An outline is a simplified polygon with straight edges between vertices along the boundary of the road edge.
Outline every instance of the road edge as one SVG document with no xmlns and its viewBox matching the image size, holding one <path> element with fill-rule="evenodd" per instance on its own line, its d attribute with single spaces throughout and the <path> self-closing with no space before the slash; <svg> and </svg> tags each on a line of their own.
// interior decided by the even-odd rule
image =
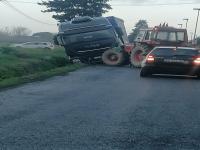
<svg viewBox="0 0 200 150">
<path fill-rule="evenodd" d="M 81 64 L 69 64 L 69 65 L 62 67 L 57 68 L 46 71 L 36 73 L 20 77 L 15 77 L 7 79 L 4 80 L 0 82 L 0 91 L 5 90 L 9 88 L 16 87 L 23 84 L 32 82 L 37 81 L 45 80 L 46 79 L 50 78 L 54 76 L 61 75 L 65 75 L 69 73 L 77 70 L 86 66 L 87 65 Z"/>
</svg>

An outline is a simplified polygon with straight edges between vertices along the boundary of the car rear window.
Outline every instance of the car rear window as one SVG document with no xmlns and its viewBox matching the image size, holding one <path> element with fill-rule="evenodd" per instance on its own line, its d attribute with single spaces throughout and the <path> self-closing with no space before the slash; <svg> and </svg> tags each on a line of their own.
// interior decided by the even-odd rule
<svg viewBox="0 0 200 150">
<path fill-rule="evenodd" d="M 190 56 L 198 55 L 199 54 L 198 50 L 190 49 L 177 49 L 175 53 L 175 55 L 192 55 Z"/>
<path fill-rule="evenodd" d="M 157 56 L 165 56 L 180 55 L 187 55 L 194 56 L 199 54 L 199 51 L 194 49 L 190 49 L 178 48 L 179 49 L 171 48 L 158 48 L 156 49 L 151 53 Z"/>
<path fill-rule="evenodd" d="M 171 48 L 158 48 L 156 49 L 151 53 L 157 56 L 169 56 L 173 55 L 173 51 L 175 51 Z"/>
</svg>

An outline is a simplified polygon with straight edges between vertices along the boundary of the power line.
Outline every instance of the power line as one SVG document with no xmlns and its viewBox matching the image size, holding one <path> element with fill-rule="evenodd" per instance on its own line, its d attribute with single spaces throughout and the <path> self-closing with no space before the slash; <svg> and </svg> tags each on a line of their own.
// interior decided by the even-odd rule
<svg viewBox="0 0 200 150">
<path fill-rule="evenodd" d="M 47 23 L 34 18 L 26 14 L 15 7 L 6 0 L 0 0 L 0 2 L 1 2 L 8 7 L 22 15 L 30 20 L 34 21 L 38 23 L 48 25 L 55 26 L 56 24 Z"/>
</svg>

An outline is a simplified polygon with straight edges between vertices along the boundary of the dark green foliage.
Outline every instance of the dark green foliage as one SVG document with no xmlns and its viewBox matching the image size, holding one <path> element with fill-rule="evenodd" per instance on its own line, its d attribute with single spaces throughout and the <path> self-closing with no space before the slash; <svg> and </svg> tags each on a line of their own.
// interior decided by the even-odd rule
<svg viewBox="0 0 200 150">
<path fill-rule="evenodd" d="M 140 30 L 140 29 L 144 29 L 148 28 L 148 24 L 146 20 L 140 20 L 135 24 L 135 28 L 134 28 L 132 33 L 130 33 L 130 35 L 128 37 L 130 42 L 133 43 L 137 36 Z"/>
<path fill-rule="evenodd" d="M 35 73 L 33 74 L 29 74 L 24 76 L 8 78 L 4 80 L 0 81 L 0 90 L 2 90 L 4 88 L 14 86 L 21 84 L 35 81 L 40 80 L 41 80 L 57 75 L 62 75 L 62 74 L 64 75 L 69 72 L 74 71 L 84 66 L 85 65 L 75 64 L 68 64 L 68 65 L 63 67 L 59 67 L 54 69 L 49 70 Z"/>
<path fill-rule="evenodd" d="M 16 53 L 16 50 L 10 47 L 0 47 L 0 53 L 3 54 L 12 54 Z"/>
<path fill-rule="evenodd" d="M 45 6 L 48 8 L 42 12 L 53 12 L 57 14 L 53 15 L 53 18 L 61 22 L 65 21 L 66 20 L 70 20 L 78 16 L 83 16 L 98 17 L 107 12 L 111 9 L 111 6 L 108 4 L 109 0 L 51 0 L 47 1 L 43 1 L 40 3 L 37 4 Z"/>
</svg>

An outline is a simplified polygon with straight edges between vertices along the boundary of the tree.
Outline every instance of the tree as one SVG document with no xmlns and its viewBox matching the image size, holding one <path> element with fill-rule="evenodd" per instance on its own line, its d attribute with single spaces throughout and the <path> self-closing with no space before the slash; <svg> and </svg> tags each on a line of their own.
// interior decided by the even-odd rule
<svg viewBox="0 0 200 150">
<path fill-rule="evenodd" d="M 200 46 L 200 37 L 197 37 L 196 42 L 197 46 Z"/>
<path fill-rule="evenodd" d="M 18 26 L 20 27 L 15 27 L 13 28 L 11 33 L 13 37 L 14 36 L 27 36 L 31 34 L 31 30 L 25 27 L 22 27 Z"/>
<path fill-rule="evenodd" d="M 7 27 L 0 29 L 0 33 L 1 35 L 10 36 L 27 36 L 31 34 L 31 30 L 25 27 L 24 27 L 18 26 L 20 27 L 11 27 L 13 28 Z"/>
<path fill-rule="evenodd" d="M 148 24 L 146 20 L 140 20 L 135 24 L 135 28 L 132 30 L 133 32 L 132 31 L 128 37 L 130 42 L 133 43 L 137 36 L 141 28 L 142 29 L 148 28 Z"/>
<path fill-rule="evenodd" d="M 47 38 L 51 38 L 55 35 L 53 33 L 47 32 L 36 32 L 38 33 L 34 33 L 32 36 L 36 37 Z"/>
<path fill-rule="evenodd" d="M 98 17 L 107 12 L 108 12 L 108 10 L 112 9 L 110 4 L 108 4 L 109 0 L 51 0 L 47 1 L 43 1 L 40 3 L 37 4 L 45 6 L 47 7 L 47 9 L 42 11 L 43 12 L 52 12 L 57 13 L 51 17 L 61 22 L 65 21 L 66 20 L 70 20 L 78 16 L 83 16 Z"/>
<path fill-rule="evenodd" d="M 36 37 L 42 39 L 45 41 L 52 41 L 52 39 L 53 39 L 55 34 L 48 32 L 38 32 L 36 33 L 35 33 L 31 36 Z"/>
<path fill-rule="evenodd" d="M 11 34 L 10 28 L 8 27 L 3 27 L 5 28 L 1 28 L 0 31 L 0 35 L 3 36 L 10 36 Z"/>
</svg>

